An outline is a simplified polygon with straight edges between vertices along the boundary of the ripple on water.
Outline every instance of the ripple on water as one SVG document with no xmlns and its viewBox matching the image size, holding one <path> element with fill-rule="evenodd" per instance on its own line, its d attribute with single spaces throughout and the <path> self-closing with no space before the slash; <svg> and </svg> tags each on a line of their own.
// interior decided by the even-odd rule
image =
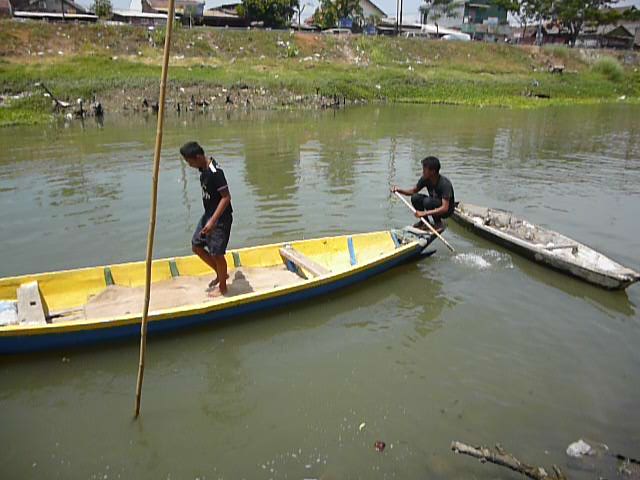
<svg viewBox="0 0 640 480">
<path fill-rule="evenodd" d="M 484 250 L 482 251 L 474 251 L 459 253 L 453 257 L 453 261 L 458 264 L 476 270 L 488 270 L 493 268 L 508 269 L 514 268 L 510 255 L 494 250 Z"/>
</svg>

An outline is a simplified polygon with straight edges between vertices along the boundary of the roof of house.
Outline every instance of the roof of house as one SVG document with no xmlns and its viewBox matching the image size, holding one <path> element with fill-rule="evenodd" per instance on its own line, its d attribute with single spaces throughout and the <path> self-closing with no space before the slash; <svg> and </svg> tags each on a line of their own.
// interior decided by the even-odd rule
<svg viewBox="0 0 640 480">
<path fill-rule="evenodd" d="M 634 37 L 634 33 L 628 29 L 623 25 L 602 25 L 597 28 L 597 34 L 609 36 L 613 36 L 626 37 L 630 38 Z"/>
<path fill-rule="evenodd" d="M 65 13 L 64 15 L 58 12 L 20 11 L 14 11 L 13 16 L 17 18 L 33 18 L 44 19 L 44 18 L 53 20 L 57 19 L 76 20 L 97 21 L 98 16 L 92 14 L 88 14 L 84 13 L 80 14 Z"/>
<path fill-rule="evenodd" d="M 212 10 L 220 8 L 234 8 L 242 3 L 241 1 L 223 0 L 216 0 L 212 1 L 207 1 L 207 10 Z"/>
<path fill-rule="evenodd" d="M 235 11 L 238 6 L 242 4 L 240 3 L 221 3 L 218 5 L 213 6 L 209 8 L 204 12 L 221 11 Z"/>
<path fill-rule="evenodd" d="M 167 14 L 159 13 L 153 13 L 143 12 L 135 10 L 113 10 L 112 14 L 123 17 L 136 18 L 161 19 L 166 19 L 168 18 Z"/>
<path fill-rule="evenodd" d="M 387 14 L 379 7 L 370 0 L 360 0 L 362 4 L 363 3 L 367 4 L 374 10 L 382 17 L 387 17 Z"/>
<path fill-rule="evenodd" d="M 226 9 L 221 7 L 217 7 L 208 10 L 204 12 L 204 17 L 227 18 L 239 18 L 239 15 L 234 11 L 236 10 Z"/>
<path fill-rule="evenodd" d="M 33 12 L 37 11 L 43 13 L 49 11 L 40 8 L 40 2 L 29 0 L 9 0 L 11 4 L 13 9 L 19 11 L 31 11 Z M 61 0 L 65 4 L 71 7 L 75 10 L 80 13 L 90 13 L 87 8 L 77 3 L 72 0 Z M 60 1 L 55 5 L 59 10 L 60 6 Z M 53 10 L 51 13 L 55 13 Z"/>
<path fill-rule="evenodd" d="M 149 5 L 154 9 L 159 10 L 168 10 L 169 6 L 169 0 L 147 0 Z M 200 5 L 205 3 L 204 1 L 192 0 L 175 0 L 175 8 L 182 8 L 186 6 L 193 6 Z"/>
</svg>

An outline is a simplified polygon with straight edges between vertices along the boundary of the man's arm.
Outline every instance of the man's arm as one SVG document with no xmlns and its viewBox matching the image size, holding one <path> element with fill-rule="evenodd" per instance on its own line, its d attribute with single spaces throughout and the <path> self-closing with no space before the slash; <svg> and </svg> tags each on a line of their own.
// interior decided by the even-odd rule
<svg viewBox="0 0 640 480">
<path fill-rule="evenodd" d="M 217 206 L 215 211 L 209 220 L 201 231 L 201 235 L 208 235 L 215 226 L 217 222 L 226 209 L 230 204 L 231 196 L 228 187 L 227 187 L 219 191 L 221 199 Z"/>
<path fill-rule="evenodd" d="M 391 189 L 392 193 L 398 192 L 399 193 L 408 196 L 412 195 L 418 192 L 418 188 L 416 187 L 415 186 L 409 189 L 401 189 L 398 187 L 394 185 Z"/>
</svg>

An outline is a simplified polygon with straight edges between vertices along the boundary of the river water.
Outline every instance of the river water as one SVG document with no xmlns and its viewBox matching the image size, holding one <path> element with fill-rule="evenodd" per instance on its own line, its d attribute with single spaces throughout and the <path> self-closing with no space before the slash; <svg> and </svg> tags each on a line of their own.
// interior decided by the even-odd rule
<svg viewBox="0 0 640 480">
<path fill-rule="evenodd" d="M 294 479 L 471 478 L 517 478 L 514 474 L 449 452 L 451 440 L 491 446 L 497 442 L 527 461 L 549 467 L 555 462 L 574 478 L 612 477 L 615 463 L 607 458 L 572 461 L 563 452 L 577 438 L 606 443 L 612 451 L 640 457 L 640 285 L 618 293 L 604 291 L 532 264 L 451 224 L 446 236 L 459 250 L 455 256 L 440 244 L 434 257 L 401 267 L 332 296 L 227 323 L 150 339 L 141 418 L 132 422 L 138 342 L 0 359 L 0 478 Z M 160 184 L 156 257 L 188 254 L 191 232 L 202 210 L 197 173 L 179 160 L 178 147 L 187 140 L 196 139 L 223 165 L 231 188 L 235 216 L 231 247 L 397 227 L 413 221 L 405 206 L 388 194 L 389 184 L 414 185 L 423 155 L 438 155 L 459 199 L 507 209 L 587 243 L 634 269 L 640 268 L 640 107 L 611 105 L 522 110 L 411 106 L 372 106 L 320 112 L 213 113 L 167 118 Z M 102 128 L 92 120 L 61 127 L 0 129 L 0 276 L 142 259 L 145 249 L 155 117 L 107 117 Z M 381 454 L 373 448 L 378 439 L 387 445 Z"/>
</svg>

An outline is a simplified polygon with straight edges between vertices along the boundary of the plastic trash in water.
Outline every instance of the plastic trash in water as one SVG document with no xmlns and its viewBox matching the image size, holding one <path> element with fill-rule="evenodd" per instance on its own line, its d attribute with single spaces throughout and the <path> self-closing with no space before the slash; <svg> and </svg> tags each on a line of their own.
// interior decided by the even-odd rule
<svg viewBox="0 0 640 480">
<path fill-rule="evenodd" d="M 592 447 L 581 439 L 569 445 L 566 451 L 567 455 L 571 457 L 578 458 L 583 456 L 592 454 Z"/>
</svg>

